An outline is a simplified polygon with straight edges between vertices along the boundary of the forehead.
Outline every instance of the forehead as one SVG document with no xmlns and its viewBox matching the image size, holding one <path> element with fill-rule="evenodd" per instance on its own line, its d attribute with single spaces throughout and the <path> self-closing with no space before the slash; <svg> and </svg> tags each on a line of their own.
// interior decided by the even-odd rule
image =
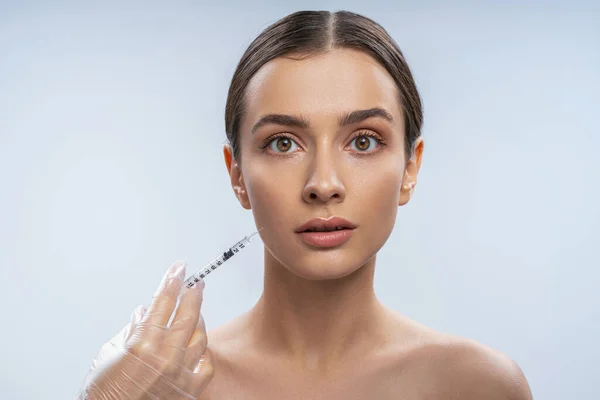
<svg viewBox="0 0 600 400">
<path fill-rule="evenodd" d="M 267 63 L 253 76 L 246 90 L 246 103 L 245 120 L 249 123 L 265 114 L 276 113 L 299 115 L 309 119 L 331 116 L 335 116 L 355 110 L 381 107 L 389 111 L 395 120 L 402 121 L 402 113 L 396 84 L 386 69 L 370 56 L 362 52 L 348 49 L 336 49 L 319 55 L 300 58 L 281 57 Z"/>
</svg>

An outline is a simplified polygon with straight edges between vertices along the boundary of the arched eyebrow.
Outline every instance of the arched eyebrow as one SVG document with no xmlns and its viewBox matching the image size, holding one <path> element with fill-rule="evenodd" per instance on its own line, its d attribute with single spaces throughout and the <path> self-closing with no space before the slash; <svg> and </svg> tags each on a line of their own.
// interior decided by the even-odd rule
<svg viewBox="0 0 600 400">
<path fill-rule="evenodd" d="M 309 124 L 307 120 L 301 117 L 283 114 L 268 114 L 261 117 L 253 126 L 251 131 L 253 135 L 259 128 L 268 125 L 278 125 L 294 127 L 305 129 L 309 128 Z"/>
<path fill-rule="evenodd" d="M 306 119 L 302 117 L 284 114 L 268 114 L 261 117 L 253 126 L 251 131 L 253 135 L 259 128 L 268 125 L 279 125 L 307 129 L 311 126 Z M 339 125 L 344 126 L 358 123 L 370 118 L 381 118 L 393 124 L 394 120 L 391 114 L 386 110 L 379 107 L 363 110 L 355 110 L 339 118 Z"/>
<path fill-rule="evenodd" d="M 374 118 L 375 117 L 384 119 L 393 124 L 394 120 L 392 116 L 388 111 L 384 109 L 379 107 L 369 109 L 352 111 L 341 118 L 339 122 L 340 126 L 344 126 L 358 123 L 370 118 Z"/>
</svg>

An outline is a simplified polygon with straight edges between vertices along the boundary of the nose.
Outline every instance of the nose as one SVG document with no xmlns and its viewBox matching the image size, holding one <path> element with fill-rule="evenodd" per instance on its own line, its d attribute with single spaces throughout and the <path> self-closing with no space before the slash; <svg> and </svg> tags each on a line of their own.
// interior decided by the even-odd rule
<svg viewBox="0 0 600 400">
<path fill-rule="evenodd" d="M 303 190 L 303 198 L 306 203 L 318 203 L 327 204 L 333 202 L 342 202 L 346 196 L 346 191 L 342 181 L 339 176 L 339 172 L 332 157 L 326 154 L 323 154 L 316 157 L 312 162 L 309 173 L 308 179 Z"/>
</svg>

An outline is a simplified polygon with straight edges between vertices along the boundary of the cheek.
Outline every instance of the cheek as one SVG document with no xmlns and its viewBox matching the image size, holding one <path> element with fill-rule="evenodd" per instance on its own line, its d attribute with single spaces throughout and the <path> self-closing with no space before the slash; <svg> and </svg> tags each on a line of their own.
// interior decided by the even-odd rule
<svg viewBox="0 0 600 400">
<path fill-rule="evenodd" d="M 385 209 L 392 207 L 397 207 L 400 200 L 400 193 L 402 182 L 403 169 L 402 164 L 391 158 L 386 158 L 376 163 L 371 163 L 365 162 L 360 165 L 355 165 L 351 173 L 352 179 L 347 186 L 347 197 L 348 201 L 352 202 L 356 201 L 374 211 Z"/>
<path fill-rule="evenodd" d="M 294 178 L 293 174 L 286 173 L 285 169 L 279 169 L 275 168 L 271 165 L 264 165 L 260 163 L 254 163 L 251 167 L 244 171 L 244 180 L 255 220 L 259 228 L 261 227 L 268 228 L 269 234 L 277 233 L 290 225 L 289 216 L 289 212 L 297 208 L 299 199 L 297 191 L 292 189 L 296 187 L 293 182 Z"/>
<path fill-rule="evenodd" d="M 403 171 L 403 165 L 390 159 L 389 162 L 376 163 L 363 168 L 361 173 L 357 172 L 356 177 L 349 189 L 347 200 L 352 205 L 355 215 L 349 217 L 355 217 L 362 228 L 362 238 L 365 248 L 372 252 L 378 251 L 384 244 L 394 228 L 400 199 Z"/>
<path fill-rule="evenodd" d="M 356 235 L 360 243 L 352 253 L 353 257 L 359 263 L 354 265 L 356 269 L 376 255 L 388 240 L 394 228 L 398 212 L 402 179 L 402 170 L 388 166 L 381 166 L 378 172 L 364 179 L 361 187 L 357 189 L 357 204 L 361 206 L 354 208 L 360 209 L 359 220 L 360 235 Z"/>
</svg>

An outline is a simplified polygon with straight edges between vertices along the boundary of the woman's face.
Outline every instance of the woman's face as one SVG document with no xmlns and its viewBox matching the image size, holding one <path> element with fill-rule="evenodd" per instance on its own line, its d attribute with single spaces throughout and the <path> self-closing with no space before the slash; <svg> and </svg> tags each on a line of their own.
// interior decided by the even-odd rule
<svg viewBox="0 0 600 400">
<path fill-rule="evenodd" d="M 392 78 L 384 68 L 368 55 L 359 51 L 341 49 L 306 58 L 278 58 L 266 64 L 253 77 L 246 90 L 246 107 L 240 130 L 241 162 L 237 164 L 226 146 L 225 155 L 235 193 L 243 206 L 252 210 L 263 241 L 270 256 L 296 275 L 313 280 L 341 278 L 355 271 L 371 259 L 383 245 L 393 229 L 398 207 L 408 201 L 415 183 L 422 151 L 422 142 L 418 143 L 415 155 L 407 162 L 404 150 L 404 121 L 397 88 Z M 301 227 L 312 219 L 340 217 L 350 222 L 353 228 L 333 233 L 307 232 Z"/>
</svg>

